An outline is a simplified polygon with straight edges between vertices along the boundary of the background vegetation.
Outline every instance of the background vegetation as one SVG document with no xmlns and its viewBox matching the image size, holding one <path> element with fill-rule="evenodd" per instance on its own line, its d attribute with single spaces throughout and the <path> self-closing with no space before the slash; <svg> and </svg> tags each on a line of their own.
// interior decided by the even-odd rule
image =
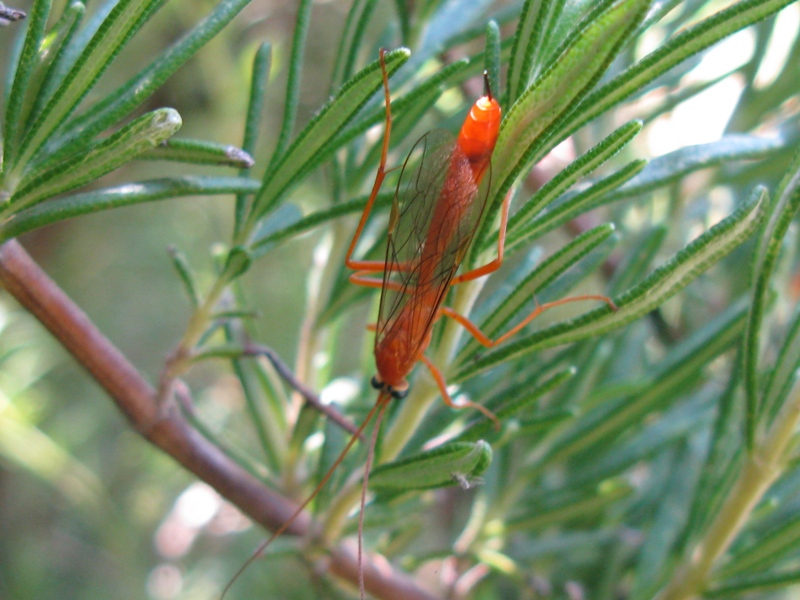
<svg viewBox="0 0 800 600">
<path fill-rule="evenodd" d="M 250 342 L 270 347 L 310 386 L 357 424 L 374 401 L 372 335 L 363 330 L 378 297 L 349 286 L 341 258 L 375 171 L 381 119 L 377 47 L 410 48 L 390 54 L 396 122 L 390 163 L 398 165 L 419 136 L 436 125 L 453 131 L 480 90 L 479 72 L 486 66 L 497 84 L 507 120 L 496 158 L 489 201 L 494 208 L 512 183 L 517 186 L 506 266 L 483 287 L 467 286 L 450 300 L 492 332 L 530 309 L 532 294 L 545 301 L 578 292 L 610 294 L 621 310 L 577 306 L 544 316 L 507 345 L 488 353 L 443 322 L 431 355 L 466 396 L 490 406 L 502 417 L 503 431 L 442 406 L 422 369 L 413 380 L 414 392 L 388 419 L 381 460 L 412 456 L 458 435 L 481 458 L 494 453 L 486 472 L 425 455 L 413 463 L 414 476 L 390 467 L 375 473 L 366 546 L 391 558 L 396 571 L 367 581 L 380 598 L 580 598 L 789 597 L 800 576 L 795 433 L 800 404 L 794 381 L 798 353 L 796 215 L 798 204 L 798 5 L 785 0 L 544 2 L 222 2 L 122 0 L 118 2 L 18 3 L 29 18 L 0 30 L 6 77 L 0 239 L 18 237 L 28 252 L 153 386 L 83 372 L 75 364 L 99 356 L 123 363 L 71 329 L 71 313 L 48 321 L 50 305 L 37 312 L 36 266 L 15 267 L 20 251 L 13 240 L 0 249 L 0 276 L 8 290 L 0 306 L 0 594 L 9 598 L 215 598 L 265 534 L 242 514 L 274 527 L 291 507 L 265 490 L 302 500 L 347 438 L 339 428 L 302 404 Z M 351 597 L 353 576 L 327 577 L 319 545 L 283 538 L 233 586 L 229 598 Z M 313 506 L 334 550 L 330 569 L 341 575 L 352 562 L 339 554 L 355 523 L 345 518 L 365 455 L 357 451 Z M 205 34 L 191 59 L 161 53 L 197 27 Z M 149 65 L 166 80 L 138 96 L 127 83 Z M 470 261 L 493 255 L 493 213 L 489 213 Z M 379 214 L 360 253 L 380 256 L 386 221 Z M 256 163 L 248 173 L 245 159 L 224 151 L 227 144 L 247 147 Z M 174 139 L 215 142 L 152 149 L 179 129 Z M 120 28 L 97 27 L 114 5 Z M 414 490 L 424 470 L 435 489 Z M 400 572 L 412 574 L 415 584 L 400 591 Z M 18 300 L 71 349 L 67 352 Z M 455 475 L 481 485 L 451 487 Z M 82 47 L 99 53 L 81 64 Z M 545 211 L 520 210 L 541 200 Z"/>
</svg>

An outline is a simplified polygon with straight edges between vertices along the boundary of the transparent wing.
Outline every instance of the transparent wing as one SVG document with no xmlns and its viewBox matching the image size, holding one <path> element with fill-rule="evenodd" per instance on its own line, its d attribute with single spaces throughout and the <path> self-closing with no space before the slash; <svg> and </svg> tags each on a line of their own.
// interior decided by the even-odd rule
<svg viewBox="0 0 800 600">
<path fill-rule="evenodd" d="M 426 342 L 437 313 L 473 237 L 487 201 L 489 185 L 482 186 L 483 193 L 479 195 L 470 164 L 448 131 L 435 130 L 422 137 L 412 150 L 405 162 L 393 204 L 389 227 L 385 270 L 376 339 L 376 347 L 392 336 L 402 335 L 409 347 L 406 352 L 413 354 Z"/>
</svg>

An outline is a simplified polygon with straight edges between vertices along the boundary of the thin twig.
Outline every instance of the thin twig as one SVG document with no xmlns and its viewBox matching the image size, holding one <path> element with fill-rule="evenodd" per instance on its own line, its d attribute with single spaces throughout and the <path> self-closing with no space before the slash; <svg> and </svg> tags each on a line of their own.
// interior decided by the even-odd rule
<svg viewBox="0 0 800 600">
<path fill-rule="evenodd" d="M 358 428 L 333 407 L 323 403 L 313 391 L 295 377 L 290 368 L 285 364 L 274 350 L 266 346 L 247 342 L 244 347 L 244 354 L 252 356 L 262 355 L 268 359 L 280 376 L 310 404 L 317 410 L 325 415 L 343 429 L 353 435 L 357 433 Z M 363 436 L 359 437 L 363 442 Z"/>
<path fill-rule="evenodd" d="M 297 504 L 274 491 L 249 474 L 191 427 L 171 403 L 166 403 L 163 410 L 159 410 L 155 397 L 156 392 L 119 350 L 102 334 L 80 309 L 40 268 L 16 241 L 12 240 L 0 246 L 0 281 L 8 292 L 43 324 L 109 394 L 134 428 L 150 442 L 215 489 L 252 519 L 270 530 L 280 527 L 295 511 Z M 383 559 L 371 559 L 365 562 L 365 578 L 368 591 L 379 598 L 399 600 L 433 600 L 434 596 L 422 589 L 406 574 L 396 570 Z M 359 580 L 356 554 L 344 545 L 331 549 L 329 570 L 333 573 L 355 584 Z M 303 512 L 287 530 L 288 534 L 307 535 L 312 526 L 312 518 Z"/>
</svg>

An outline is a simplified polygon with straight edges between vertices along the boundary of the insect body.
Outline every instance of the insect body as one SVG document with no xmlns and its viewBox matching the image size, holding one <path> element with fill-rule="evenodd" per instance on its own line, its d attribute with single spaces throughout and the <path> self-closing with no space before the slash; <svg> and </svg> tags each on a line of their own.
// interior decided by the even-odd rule
<svg viewBox="0 0 800 600">
<path fill-rule="evenodd" d="M 446 391 L 443 376 L 423 355 L 430 343 L 433 324 L 443 312 L 441 307 L 451 284 L 471 278 L 469 273 L 456 278 L 456 273 L 468 249 L 484 209 L 487 193 L 480 197 L 480 183 L 489 171 L 491 155 L 498 136 L 501 108 L 489 91 L 474 104 L 456 140 L 443 131 L 434 131 L 423 137 L 412 152 L 422 154 L 419 167 L 412 173 L 407 159 L 392 207 L 385 262 L 352 260 L 352 255 L 385 174 L 391 116 L 387 81 L 385 84 L 387 115 L 383 152 L 375 184 L 349 249 L 345 264 L 356 271 L 350 280 L 360 285 L 382 288 L 379 318 L 376 328 L 375 353 L 377 374 L 372 384 L 395 398 L 402 398 L 408 390 L 407 378 L 418 361 L 422 361 L 431 369 L 447 404 L 454 405 Z M 468 403 L 486 414 L 492 416 L 484 407 Z M 369 276 L 383 273 L 382 280 Z M 504 206 L 504 223 L 508 209 Z"/>
<path fill-rule="evenodd" d="M 385 261 L 358 261 L 352 257 L 385 177 L 392 120 L 387 70 L 382 49 L 380 56 L 386 109 L 385 129 L 380 161 L 373 187 L 346 255 L 345 264 L 355 271 L 349 279 L 355 284 L 382 289 L 374 349 L 377 372 L 371 382 L 380 391 L 376 403 L 317 486 L 286 523 L 261 545 L 228 585 L 290 525 L 320 491 L 374 417 L 375 424 L 368 451 L 362 488 L 358 542 L 360 597 L 365 598 L 362 547 L 363 515 L 368 479 L 381 418 L 390 400 L 404 398 L 409 388 L 407 378 L 420 360 L 428 367 L 446 403 L 454 408 L 472 407 L 496 422 L 496 418 L 486 407 L 470 402 L 456 404 L 448 394 L 444 375 L 424 354 L 431 342 L 433 324 L 444 314 L 458 321 L 484 346 L 491 347 L 501 343 L 516 333 L 547 308 L 572 301 L 594 299 L 613 304 L 608 298 L 593 295 L 574 297 L 540 305 L 520 323 L 495 340 L 488 338 L 469 319 L 442 305 L 451 286 L 490 274 L 501 267 L 510 199 L 510 192 L 502 204 L 496 258 L 485 265 L 456 276 L 484 212 L 489 188 L 482 192 L 481 183 L 490 171 L 491 156 L 498 137 L 501 114 L 500 106 L 492 96 L 486 79 L 486 93 L 473 106 L 455 140 L 447 132 L 435 131 L 423 136 L 406 161 L 391 209 Z M 414 154 L 422 155 L 417 167 L 411 167 Z"/>
</svg>

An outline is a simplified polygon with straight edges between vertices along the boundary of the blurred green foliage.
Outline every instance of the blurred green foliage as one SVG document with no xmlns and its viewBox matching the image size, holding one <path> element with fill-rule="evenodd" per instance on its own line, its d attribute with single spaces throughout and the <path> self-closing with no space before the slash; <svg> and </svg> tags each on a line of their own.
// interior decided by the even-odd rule
<svg viewBox="0 0 800 600">
<path fill-rule="evenodd" d="M 611 294 L 621 307 L 563 322 L 563 314 L 537 320 L 530 334 L 490 353 L 467 340 L 454 347 L 448 378 L 472 399 L 486 401 L 504 420 L 502 433 L 438 405 L 401 443 L 406 458 L 446 431 L 467 442 L 487 439 L 495 459 L 478 487 L 401 495 L 380 486 L 367 510 L 367 546 L 400 561 L 405 569 L 442 570 L 455 545 L 461 576 L 477 565 L 470 598 L 563 598 L 572 585 L 588 598 L 650 598 L 672 578 L 683 554 L 705 533 L 743 463 L 743 449 L 760 443 L 789 392 L 794 361 L 794 320 L 797 260 L 794 228 L 775 239 L 785 248 L 773 271 L 760 263 L 772 290 L 754 288 L 751 275 L 765 242 L 748 241 L 764 212 L 779 216 L 780 189 L 795 198 L 798 28 L 778 38 L 779 24 L 799 17 L 796 3 L 777 15 L 781 2 L 741 2 L 740 19 L 762 6 L 768 18 L 747 29 L 752 48 L 742 61 L 697 77 L 699 57 L 686 50 L 704 31 L 681 32 L 734 3 L 695 1 L 654 3 L 644 18 L 643 2 L 542 2 L 549 21 L 522 20 L 529 29 L 512 43 L 521 9 L 538 3 L 422 2 L 410 13 L 406 3 L 353 3 L 374 9 L 366 30 L 341 41 L 350 2 L 313 3 L 307 36 L 294 38 L 296 13 L 312 3 L 253 1 L 134 113 L 174 107 L 183 122 L 178 137 L 242 145 L 254 53 L 265 39 L 273 49 L 253 177 L 274 169 L 249 211 L 235 213 L 232 195 L 196 195 L 97 212 L 30 231 L 20 238 L 32 255 L 150 380 L 156 381 L 170 352 L 186 332 L 192 310 L 166 248 L 174 244 L 192 268 L 201 301 L 223 275 L 228 246 L 239 244 L 258 260 L 232 284 L 237 308 L 258 310 L 258 319 L 246 320 L 247 333 L 299 367 L 307 384 L 341 400 L 355 387 L 347 412 L 357 422 L 374 400 L 366 384 L 374 366 L 365 332 L 366 294 L 348 285 L 339 259 L 360 208 L 347 202 L 368 192 L 376 161 L 372 125 L 381 123 L 382 107 L 375 99 L 352 119 L 321 130 L 306 172 L 294 158 L 297 136 L 344 83 L 377 86 L 376 48 L 408 45 L 412 57 L 392 81 L 396 115 L 394 165 L 417 137 L 435 124 L 453 130 L 474 95 L 467 76 L 500 66 L 509 126 L 495 184 L 507 184 L 571 133 L 566 159 L 545 159 L 527 179 L 515 205 L 545 197 L 557 207 L 538 221 L 520 211 L 512 220 L 509 241 L 521 246 L 478 298 L 475 320 L 500 331 L 508 316 L 524 311 L 534 290 L 545 300 L 565 296 L 571 288 Z M 4 297 L 0 325 L 0 596 L 11 598 L 215 598 L 261 537 L 232 508 L 137 437 L 110 402 L 36 322 Z M 343 434 L 307 415 L 292 429 L 292 410 L 281 404 L 288 392 L 264 383 L 265 372 L 206 360 L 185 373 L 203 424 L 271 485 L 302 498 L 343 443 Z M 795 459 L 758 509 L 710 590 L 722 597 L 790 597 L 783 587 L 795 579 L 800 536 L 777 539 L 780 531 L 794 532 Z M 282 540 L 234 586 L 230 598 L 346 597 L 346 592 L 315 572 L 295 540 Z M 177 0 L 166 3 L 105 72 L 85 103 L 111 93 L 197 23 L 215 3 Z M 742 91 L 716 141 L 698 146 L 681 140 L 670 120 L 714 83 L 736 81 Z M 232 176 L 232 168 L 138 159 L 90 184 L 94 190 L 157 177 Z M 348 508 L 346 474 L 359 472 L 364 456 L 356 451 L 315 505 L 324 521 L 338 505 Z M 651 81 L 624 70 L 676 38 L 676 66 Z M 256 397 L 282 418 L 254 426 L 238 379 L 258 378 Z M 0 31 L 0 65 L 12 64 L 14 42 L 26 25 L 19 22 Z M 748 418 L 740 385 L 747 350 L 758 397 Z M 775 38 L 789 50 L 770 81 L 761 82 Z M 565 110 L 534 132 L 538 107 L 553 96 Z M 568 163 L 600 146 L 619 143 L 590 169 Z M 610 7 L 629 10 L 616 29 L 590 19 Z M 758 293 L 769 302 L 766 326 L 747 312 Z M 296 126 L 284 116 L 295 76 Z M 489 218 L 475 253 L 494 247 Z M 377 474 L 411 489 L 398 469 Z M 488 16 L 500 26 L 488 29 L 487 57 L 480 57 Z M 547 65 L 572 48 L 573 56 L 551 71 Z M 393 407 L 390 423 L 396 428 L 406 407 Z M 259 237 L 264 220 L 274 226 L 272 237 Z M 304 49 L 304 56 L 291 57 L 293 40 Z M 748 326 L 751 346 L 737 351 Z M 283 177 L 289 181 L 277 192 L 268 186 Z M 625 31 L 632 41 L 610 49 Z M 296 211 L 312 220 L 291 224 Z M 425 375 L 412 381 L 425 394 Z M 716 25 L 728 34 L 742 25 Z M 493 188 L 494 208 L 504 193 Z M 420 577 L 445 586 L 435 574 Z M 352 518 L 340 526 L 352 534 Z"/>
</svg>

